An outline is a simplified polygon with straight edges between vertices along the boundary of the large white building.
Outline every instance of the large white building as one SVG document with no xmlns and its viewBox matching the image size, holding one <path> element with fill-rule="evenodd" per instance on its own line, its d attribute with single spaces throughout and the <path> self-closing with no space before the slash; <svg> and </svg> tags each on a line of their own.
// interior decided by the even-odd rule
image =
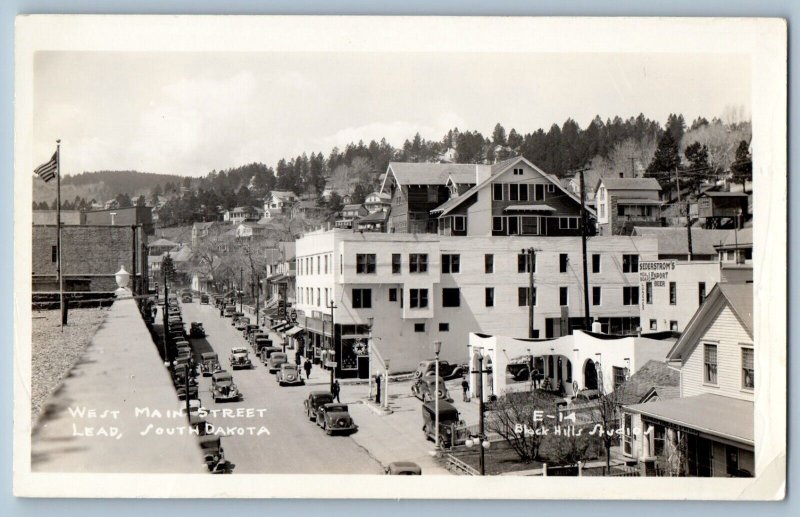
<svg viewBox="0 0 800 517">
<path fill-rule="evenodd" d="M 333 230 L 309 233 L 296 241 L 297 303 L 300 324 L 307 330 L 307 344 L 318 353 L 333 346 L 340 375 L 369 376 L 365 345 L 368 341 L 370 317 L 373 321 L 372 342 L 384 356 L 391 357 L 391 371 L 409 371 L 432 354 L 432 341 L 442 340 L 442 359 L 465 362 L 470 331 L 527 338 L 529 327 L 529 275 L 527 254 L 521 252 L 525 248 L 535 248 L 533 319 L 538 337 L 557 337 L 584 325 L 581 241 L 580 237 L 476 237 L 468 239 L 428 234 L 383 234 Z M 656 239 L 622 236 L 592 237 L 588 243 L 590 314 L 609 333 L 633 333 L 639 328 L 639 262 L 658 258 Z M 331 345 L 331 319 L 336 338 Z"/>
</svg>

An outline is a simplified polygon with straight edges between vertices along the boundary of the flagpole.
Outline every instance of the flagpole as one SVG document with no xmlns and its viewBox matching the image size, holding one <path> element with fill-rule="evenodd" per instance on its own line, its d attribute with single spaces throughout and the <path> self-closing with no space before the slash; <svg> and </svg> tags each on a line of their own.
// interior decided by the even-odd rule
<svg viewBox="0 0 800 517">
<path fill-rule="evenodd" d="M 56 163 L 57 195 L 57 212 L 56 216 L 57 230 L 57 247 L 58 253 L 57 270 L 59 286 L 59 301 L 61 328 L 63 332 L 64 320 L 64 302 L 62 256 L 62 239 L 61 216 L 61 204 L 60 181 L 60 139 L 57 140 Z"/>
</svg>

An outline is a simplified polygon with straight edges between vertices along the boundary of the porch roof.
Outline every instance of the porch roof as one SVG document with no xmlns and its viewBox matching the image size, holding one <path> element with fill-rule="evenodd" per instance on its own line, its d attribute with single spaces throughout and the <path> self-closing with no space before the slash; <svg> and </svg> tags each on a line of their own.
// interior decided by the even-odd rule
<svg viewBox="0 0 800 517">
<path fill-rule="evenodd" d="M 549 205 L 541 204 L 526 204 L 524 205 L 511 205 L 506 207 L 503 211 L 545 211 L 554 212 L 557 210 Z"/>
<path fill-rule="evenodd" d="M 625 410 L 723 438 L 740 442 L 750 445 L 754 445 L 754 402 L 713 394 L 707 393 L 690 397 L 644 403 L 625 406 Z"/>
</svg>

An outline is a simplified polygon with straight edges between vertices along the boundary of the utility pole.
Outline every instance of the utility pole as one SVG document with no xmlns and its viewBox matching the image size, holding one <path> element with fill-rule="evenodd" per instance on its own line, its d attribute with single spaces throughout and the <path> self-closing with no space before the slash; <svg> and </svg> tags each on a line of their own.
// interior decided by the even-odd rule
<svg viewBox="0 0 800 517">
<path fill-rule="evenodd" d="M 167 270 L 163 266 L 163 261 L 162 265 L 164 288 L 164 305 L 162 310 L 163 324 L 163 345 L 164 361 L 170 362 L 168 350 L 168 306 L 169 294 L 167 276 Z"/>
<path fill-rule="evenodd" d="M 536 337 L 536 333 L 534 329 L 534 318 L 535 288 L 534 274 L 536 254 L 535 253 L 535 249 L 533 247 L 521 250 L 522 254 L 526 255 L 527 262 L 526 266 L 528 270 L 529 276 L 528 310 L 528 314 L 529 322 L 528 329 L 529 338 L 533 339 Z"/>
<path fill-rule="evenodd" d="M 690 206 L 688 200 L 686 204 L 687 224 L 687 236 L 688 256 L 688 260 L 691 261 L 693 260 L 693 254 L 692 231 L 692 222 L 690 214 Z"/>
<path fill-rule="evenodd" d="M 331 349 L 334 354 L 333 356 L 336 360 L 335 334 L 334 311 L 336 307 L 335 303 L 332 299 L 327 306 L 331 312 Z M 333 393 L 333 387 L 335 379 L 335 375 L 336 361 L 331 361 L 329 358 L 330 370 L 330 385 L 331 393 Z"/>
<path fill-rule="evenodd" d="M 256 302 L 255 306 L 256 318 L 256 325 L 259 326 L 259 315 L 260 309 L 259 311 L 260 297 L 260 279 L 257 274 L 256 279 L 255 298 Z"/>
<path fill-rule="evenodd" d="M 240 273 L 239 294 L 238 292 L 239 296 L 240 305 L 239 312 L 243 313 L 243 268 L 244 267 L 240 268 Z"/>
<path fill-rule="evenodd" d="M 585 330 L 590 332 L 592 321 L 590 313 L 588 275 L 587 252 L 587 216 L 585 204 L 585 178 L 584 176 L 585 168 L 579 169 L 580 177 L 581 203 L 581 225 L 583 276 L 584 304 Z"/>
</svg>

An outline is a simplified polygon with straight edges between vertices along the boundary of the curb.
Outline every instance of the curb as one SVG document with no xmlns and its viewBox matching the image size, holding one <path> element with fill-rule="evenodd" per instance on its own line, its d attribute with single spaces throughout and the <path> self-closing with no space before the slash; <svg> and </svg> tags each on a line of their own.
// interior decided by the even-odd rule
<svg viewBox="0 0 800 517">
<path fill-rule="evenodd" d="M 366 399 L 362 399 L 360 402 L 367 407 L 376 414 L 380 416 L 385 416 L 393 413 L 392 409 L 385 409 L 376 405 L 372 402 Z"/>
</svg>

